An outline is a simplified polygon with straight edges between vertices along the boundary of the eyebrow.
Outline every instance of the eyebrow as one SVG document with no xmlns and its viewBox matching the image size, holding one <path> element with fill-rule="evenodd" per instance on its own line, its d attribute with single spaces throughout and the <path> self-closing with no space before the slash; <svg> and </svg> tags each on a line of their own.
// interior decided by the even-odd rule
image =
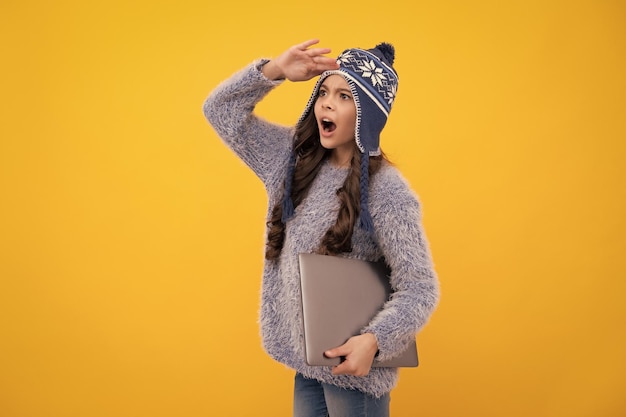
<svg viewBox="0 0 626 417">
<path fill-rule="evenodd" d="M 342 88 L 339 88 L 335 91 L 346 93 L 352 94 L 352 91 L 349 89 L 341 87 Z M 325 83 L 322 83 L 321 87 L 320 85 L 320 89 L 323 88 L 327 90 L 331 90 L 330 89 Z"/>
</svg>

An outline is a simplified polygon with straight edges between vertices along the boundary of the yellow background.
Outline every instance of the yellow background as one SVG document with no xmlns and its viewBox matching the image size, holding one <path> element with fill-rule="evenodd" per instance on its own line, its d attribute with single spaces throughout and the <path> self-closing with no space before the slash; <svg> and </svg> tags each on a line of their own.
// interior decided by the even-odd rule
<svg viewBox="0 0 626 417">
<path fill-rule="evenodd" d="M 344 1 L 340 2 L 84 1 L 4 0 L 0 6 L 0 211 L 0 417 L 63 416 L 289 416 L 291 408 L 292 372 L 268 358 L 260 347 L 257 318 L 266 201 L 261 183 L 220 143 L 200 112 L 203 99 L 216 84 L 255 58 L 275 56 L 290 45 L 317 36 L 337 54 L 344 48 L 386 41 L 396 44 L 400 85 L 398 98 L 383 137 L 383 147 L 422 198 L 426 226 L 443 291 L 440 306 L 418 339 L 422 363 L 418 369 L 403 370 L 392 400 L 393 416 L 626 416 L 625 256 L 626 4 L 622 1 Z M 285 84 L 262 103 L 258 113 L 277 122 L 293 124 L 307 101 L 312 84 Z"/>
</svg>

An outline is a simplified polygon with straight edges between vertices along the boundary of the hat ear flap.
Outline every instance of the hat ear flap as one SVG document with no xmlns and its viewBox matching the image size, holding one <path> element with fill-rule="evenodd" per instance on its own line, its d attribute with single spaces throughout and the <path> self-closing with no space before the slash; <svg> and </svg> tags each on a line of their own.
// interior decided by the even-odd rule
<svg viewBox="0 0 626 417">
<path fill-rule="evenodd" d="M 380 133 L 386 124 L 388 118 L 380 111 L 368 108 L 366 109 L 362 109 L 362 114 L 359 129 L 359 138 L 361 147 L 366 155 L 380 155 Z"/>
</svg>

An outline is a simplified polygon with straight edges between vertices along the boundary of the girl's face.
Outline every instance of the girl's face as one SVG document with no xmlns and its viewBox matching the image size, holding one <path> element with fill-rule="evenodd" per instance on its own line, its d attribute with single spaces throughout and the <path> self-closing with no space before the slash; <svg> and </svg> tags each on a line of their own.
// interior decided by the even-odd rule
<svg viewBox="0 0 626 417">
<path fill-rule="evenodd" d="M 314 111 L 320 134 L 320 142 L 324 148 L 332 150 L 331 161 L 338 165 L 344 165 L 349 164 L 354 148 L 356 117 L 356 106 L 349 85 L 342 76 L 334 74 L 327 77 L 321 85 L 314 107 Z"/>
</svg>

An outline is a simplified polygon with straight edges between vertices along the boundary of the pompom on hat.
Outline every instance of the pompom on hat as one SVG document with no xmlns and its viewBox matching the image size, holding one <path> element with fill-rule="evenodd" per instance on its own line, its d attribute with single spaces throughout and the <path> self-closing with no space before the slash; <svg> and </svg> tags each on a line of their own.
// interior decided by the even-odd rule
<svg viewBox="0 0 626 417">
<path fill-rule="evenodd" d="M 361 191 L 360 226 L 368 232 L 373 232 L 373 222 L 368 208 L 369 162 L 369 156 L 380 155 L 380 134 L 385 125 L 395 98 L 398 86 L 398 75 L 392 66 L 395 58 L 395 49 L 390 43 L 380 43 L 374 48 L 367 50 L 357 48 L 347 49 L 341 53 L 337 59 L 340 69 L 323 72 L 317 81 L 310 98 L 303 113 L 298 122 L 298 127 L 312 111 L 322 83 L 329 76 L 334 74 L 341 75 L 347 82 L 350 87 L 356 108 L 355 140 L 362 155 L 361 162 L 360 187 Z M 283 224 L 294 215 L 294 209 L 291 197 L 291 191 L 296 159 L 296 155 L 292 151 L 292 156 L 288 169 L 285 185 L 285 193 L 283 199 Z"/>
</svg>

